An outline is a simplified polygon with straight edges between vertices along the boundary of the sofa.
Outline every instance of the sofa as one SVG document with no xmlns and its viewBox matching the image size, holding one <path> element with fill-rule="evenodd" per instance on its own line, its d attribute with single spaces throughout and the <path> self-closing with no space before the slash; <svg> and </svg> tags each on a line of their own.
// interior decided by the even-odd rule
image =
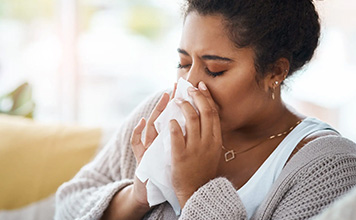
<svg viewBox="0 0 356 220">
<path fill-rule="evenodd" d="M 53 219 L 55 204 L 55 193 L 58 187 L 63 183 L 71 179 L 79 170 L 83 166 L 90 161 L 109 139 L 114 133 L 114 129 L 105 129 L 98 127 L 91 127 L 68 124 L 48 124 L 37 122 L 31 119 L 18 116 L 11 116 L 0 113 L 0 219 L 3 220 L 44 220 Z"/>
</svg>

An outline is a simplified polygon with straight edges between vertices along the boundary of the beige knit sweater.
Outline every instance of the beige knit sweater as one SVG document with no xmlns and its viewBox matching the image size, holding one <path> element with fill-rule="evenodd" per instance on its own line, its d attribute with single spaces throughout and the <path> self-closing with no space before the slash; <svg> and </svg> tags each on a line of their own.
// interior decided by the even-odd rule
<svg viewBox="0 0 356 220">
<path fill-rule="evenodd" d="M 316 139 L 305 146 L 287 163 L 265 199 L 251 219 L 308 219 L 316 215 L 338 197 L 342 195 L 356 185 L 356 144 L 342 137 L 330 136 Z M 100 219 L 104 211 L 115 193 L 132 182 L 134 176 L 136 163 L 130 144 L 130 137 L 133 129 L 141 117 L 147 118 L 160 97 L 161 93 L 148 100 L 137 109 L 121 127 L 117 134 L 97 156 L 92 162 L 83 167 L 73 179 L 63 184 L 58 190 L 56 196 L 56 209 L 55 220 L 71 220 L 75 219 L 88 220 Z M 223 176 L 210 181 L 198 189 L 187 202 L 179 219 L 198 219 L 205 220 L 209 219 L 234 220 L 246 219 L 246 212 L 244 206 L 232 184 Z M 177 219 L 168 202 L 155 207 L 151 212 L 146 214 L 145 219 Z"/>
</svg>

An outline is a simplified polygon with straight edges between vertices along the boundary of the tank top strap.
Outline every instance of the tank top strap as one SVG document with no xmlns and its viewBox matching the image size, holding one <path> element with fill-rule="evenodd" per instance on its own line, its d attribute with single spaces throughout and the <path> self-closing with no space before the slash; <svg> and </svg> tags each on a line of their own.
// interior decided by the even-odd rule
<svg viewBox="0 0 356 220">
<path fill-rule="evenodd" d="M 297 145 L 306 137 L 318 131 L 325 130 L 330 130 L 334 131 L 338 133 L 337 131 L 328 124 L 317 119 L 312 117 L 308 117 L 302 121 L 299 125 L 288 134 L 271 155 L 273 157 L 277 157 L 273 159 L 278 159 L 278 168 L 275 173 L 274 180 L 276 180 L 283 168 L 292 153 Z M 272 154 L 277 154 L 273 156 Z"/>
</svg>

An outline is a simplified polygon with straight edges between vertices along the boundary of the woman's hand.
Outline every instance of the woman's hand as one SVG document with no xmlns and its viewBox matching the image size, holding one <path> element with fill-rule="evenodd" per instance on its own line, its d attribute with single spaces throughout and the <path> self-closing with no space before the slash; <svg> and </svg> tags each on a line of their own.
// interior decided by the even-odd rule
<svg viewBox="0 0 356 220">
<path fill-rule="evenodd" d="M 217 109 L 215 103 L 212 98 L 204 83 L 200 81 L 198 88 L 200 89 L 190 88 L 189 93 L 192 97 L 199 112 L 199 115 L 189 102 L 180 100 L 176 102 L 180 107 L 186 119 L 186 136 L 184 137 L 180 127 L 176 120 L 171 120 L 170 126 L 172 149 L 172 182 L 177 196 L 181 206 L 183 208 L 186 202 L 195 191 L 210 180 L 217 176 L 217 171 L 221 153 L 222 140 L 221 135 L 220 121 Z"/>
<path fill-rule="evenodd" d="M 134 129 L 131 138 L 131 145 L 138 165 L 142 158 L 144 153 L 158 135 L 154 125 L 154 122 L 164 109 L 169 101 L 169 95 L 166 93 L 164 93 L 148 119 L 147 124 L 144 118 L 141 119 L 138 124 Z M 146 183 L 142 183 L 135 175 L 133 187 L 133 195 L 136 200 L 140 205 L 148 207 L 147 196 L 146 188 L 145 187 Z M 146 126 L 145 142 L 143 144 L 141 140 L 143 130 Z"/>
<path fill-rule="evenodd" d="M 147 199 L 147 193 L 145 183 L 142 183 L 135 175 L 134 183 L 120 190 L 113 198 L 110 203 L 108 207 L 105 211 L 101 219 L 103 220 L 118 219 L 123 219 L 121 220 L 129 219 L 131 220 L 142 219 L 144 215 L 148 212 L 150 208 Z M 169 96 L 166 92 L 161 98 L 151 114 L 147 122 L 142 118 L 134 129 L 131 138 L 131 145 L 138 165 L 141 160 L 144 153 L 151 144 L 156 137 L 157 133 L 153 123 L 165 108 L 169 100 Z M 146 130 L 145 139 L 145 143 L 142 143 L 141 139 L 143 130 L 147 126 Z M 172 95 L 172 99 L 174 96 L 176 88 L 176 83 Z"/>
<path fill-rule="evenodd" d="M 141 119 L 138 124 L 134 129 L 131 138 L 131 144 L 135 157 L 136 157 L 137 165 L 139 164 L 142 158 L 144 153 L 158 135 L 154 125 L 154 122 L 166 107 L 169 101 L 169 100 L 174 98 L 177 86 L 176 82 L 170 99 L 169 96 L 167 93 L 164 93 L 148 119 L 147 124 L 144 118 Z M 133 187 L 133 194 L 137 202 L 143 206 L 148 206 L 147 198 L 146 183 L 142 183 L 135 175 Z M 145 143 L 142 143 L 141 138 L 144 129 L 146 125 Z"/>
</svg>

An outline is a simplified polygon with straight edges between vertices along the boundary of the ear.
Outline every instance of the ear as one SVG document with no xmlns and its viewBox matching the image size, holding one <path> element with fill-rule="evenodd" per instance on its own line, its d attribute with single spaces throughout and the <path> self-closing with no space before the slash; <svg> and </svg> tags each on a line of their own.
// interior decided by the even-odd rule
<svg viewBox="0 0 356 220">
<path fill-rule="evenodd" d="M 284 81 L 287 76 L 289 72 L 290 66 L 288 59 L 284 58 L 279 58 L 277 61 L 270 66 L 269 70 L 264 79 L 264 84 L 266 92 L 267 91 L 271 88 L 277 86 L 278 88 L 283 81 Z"/>
</svg>

